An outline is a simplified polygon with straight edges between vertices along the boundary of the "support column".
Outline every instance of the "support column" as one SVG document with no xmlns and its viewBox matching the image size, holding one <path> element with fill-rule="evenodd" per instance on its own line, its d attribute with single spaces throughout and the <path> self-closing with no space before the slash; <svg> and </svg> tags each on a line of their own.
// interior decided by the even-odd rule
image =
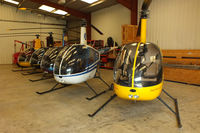
<svg viewBox="0 0 200 133">
<path fill-rule="evenodd" d="M 86 18 L 87 22 L 87 29 L 86 27 L 87 35 L 87 40 L 91 40 L 91 25 L 90 27 L 91 23 L 91 14 L 90 12 L 87 16 L 87 20 Z"/>
<path fill-rule="evenodd" d="M 138 0 L 131 0 L 131 6 L 132 4 L 131 9 L 131 24 L 133 25 L 137 25 L 137 21 L 138 7 Z"/>
</svg>

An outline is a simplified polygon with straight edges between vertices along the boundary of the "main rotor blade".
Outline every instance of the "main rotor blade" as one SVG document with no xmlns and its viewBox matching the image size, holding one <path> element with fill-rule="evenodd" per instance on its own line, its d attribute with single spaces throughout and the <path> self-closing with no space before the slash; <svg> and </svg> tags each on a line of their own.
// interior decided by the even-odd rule
<svg viewBox="0 0 200 133">
<path fill-rule="evenodd" d="M 76 27 L 71 27 L 67 28 L 67 30 L 76 29 L 76 28 L 80 28 L 82 26 L 74 26 Z"/>
<path fill-rule="evenodd" d="M 16 35 L 4 36 L 0 36 L 0 38 L 5 37 L 18 37 L 23 36 L 21 37 L 26 36 L 37 36 L 35 34 L 33 35 Z"/>
<path fill-rule="evenodd" d="M 100 34 L 103 35 L 103 33 L 97 28 L 93 25 L 91 24 L 87 25 L 91 27 L 95 30 Z M 76 27 L 72 27 L 68 28 L 69 31 L 73 29 L 80 28 L 82 26 L 74 26 Z M 79 33 L 80 33 L 80 32 L 79 31 Z"/>
<path fill-rule="evenodd" d="M 62 39 L 58 38 L 53 37 L 55 38 L 54 39 L 62 41 Z"/>
<path fill-rule="evenodd" d="M 43 23 L 39 22 L 25 21 L 14 20 L 0 19 L 0 21 L 6 22 L 10 22 L 21 23 L 28 23 L 26 24 L 30 23 L 28 24 L 34 24 L 47 25 L 60 26 L 61 26 L 65 27 L 66 25 L 67 24 L 63 24 L 49 23 Z"/>
<path fill-rule="evenodd" d="M 95 30 L 101 35 L 103 35 L 103 33 L 97 28 L 93 25 L 91 24 L 92 25 L 88 25 L 90 26 Z"/>
<path fill-rule="evenodd" d="M 49 34 L 51 32 L 23 32 L 19 33 L 4 33 L 0 34 L 1 35 L 8 35 L 21 34 Z M 61 33 L 61 35 L 62 35 L 62 34 Z"/>
<path fill-rule="evenodd" d="M 44 28 L 41 27 L 39 28 L 22 28 L 10 29 L 8 29 L 12 31 L 15 30 L 28 30 L 41 29 L 62 29 L 63 30 L 65 28 L 61 28 L 47 27 L 42 27 Z"/>
<path fill-rule="evenodd" d="M 50 34 L 50 33 L 58 35 L 62 35 L 62 34 L 50 32 L 23 32 L 21 33 L 4 33 L 0 34 L 0 36 L 3 35 L 15 35 L 28 34 Z"/>
</svg>

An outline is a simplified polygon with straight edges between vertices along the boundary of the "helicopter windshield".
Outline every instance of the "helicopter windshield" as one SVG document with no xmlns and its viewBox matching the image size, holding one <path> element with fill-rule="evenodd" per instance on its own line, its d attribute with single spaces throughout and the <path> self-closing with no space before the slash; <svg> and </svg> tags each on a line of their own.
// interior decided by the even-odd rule
<svg viewBox="0 0 200 133">
<path fill-rule="evenodd" d="M 159 49 L 156 45 L 151 43 L 146 43 L 148 44 L 141 44 L 139 48 L 139 53 L 137 57 L 135 68 L 134 82 L 134 86 L 137 87 L 144 87 L 156 85 L 160 83 L 161 83 L 162 79 L 162 58 L 161 53 Z"/>
<path fill-rule="evenodd" d="M 45 70 L 52 71 L 53 71 L 53 68 L 54 62 L 56 58 L 60 51 L 61 51 L 62 47 L 55 47 L 53 48 L 49 48 L 45 53 L 42 59 L 41 64 L 41 68 Z"/>
<path fill-rule="evenodd" d="M 26 51 L 19 54 L 18 61 L 21 62 L 19 61 L 24 62 L 22 61 L 26 62 L 29 62 L 30 59 L 32 54 L 34 51 L 35 50 L 31 48 L 31 49 L 26 50 Z"/>
<path fill-rule="evenodd" d="M 98 63 L 99 59 L 99 54 L 97 50 L 93 49 L 93 48 L 86 45 L 79 45 L 75 44 L 70 47 L 63 48 L 56 59 L 55 66 L 54 74 L 65 75 L 73 74 L 82 72 L 88 70 L 92 69 L 92 67 L 93 67 Z"/>
<path fill-rule="evenodd" d="M 121 51 L 118 56 L 115 62 L 114 73 L 114 81 L 118 84 L 124 86 L 126 86 L 131 87 L 132 85 L 132 76 L 134 60 L 135 55 L 138 44 L 136 43 L 131 43 L 133 44 L 128 44 L 123 46 L 120 51 Z"/>
<path fill-rule="evenodd" d="M 118 85 L 130 87 L 134 84 L 134 87 L 144 87 L 156 85 L 162 82 L 162 58 L 161 53 L 158 47 L 154 44 L 150 43 L 143 44 L 131 43 L 133 44 L 128 44 L 123 46 L 115 62 L 114 73 L 114 79 L 115 83 L 120 84 Z M 132 83 L 132 78 L 134 78 L 134 83 Z M 134 62 L 136 54 L 137 56 L 135 61 Z M 137 46 L 140 45 L 139 47 Z M 136 53 L 137 50 L 137 54 Z"/>
<path fill-rule="evenodd" d="M 30 60 L 31 65 L 39 65 L 44 54 L 48 48 L 41 48 L 37 50 L 33 52 L 33 53 Z"/>
</svg>

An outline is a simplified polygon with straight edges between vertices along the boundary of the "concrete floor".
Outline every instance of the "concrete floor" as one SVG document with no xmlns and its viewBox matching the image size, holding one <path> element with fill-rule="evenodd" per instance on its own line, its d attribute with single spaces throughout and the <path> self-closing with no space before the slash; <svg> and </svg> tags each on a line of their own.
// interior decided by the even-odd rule
<svg viewBox="0 0 200 133">
<path fill-rule="evenodd" d="M 38 95 L 34 92 L 39 91 L 46 90 L 51 87 L 56 83 L 53 79 L 33 83 L 27 80 L 40 78 L 41 74 L 24 76 L 19 72 L 12 72 L 13 65 L 0 65 L 0 122 L 0 133 L 111 133 L 109 132 L 118 133 L 193 133 L 200 133 L 200 87 L 168 82 L 164 82 L 164 88 L 175 97 L 178 97 L 180 112 L 183 128 L 179 129 L 177 127 L 175 116 L 164 106 L 157 100 L 145 102 L 139 102 L 135 103 L 132 101 L 128 101 L 117 98 L 114 100 L 93 118 L 88 117 L 87 114 L 91 113 L 114 93 L 110 92 L 92 101 L 87 101 L 85 97 L 94 95 L 84 84 L 78 84 L 44 95 Z M 99 91 L 106 88 L 106 86 L 102 84 L 96 79 L 93 79 L 88 82 Z M 102 76 L 108 83 L 112 82 L 112 70 L 102 70 Z M 163 95 L 164 100 L 168 98 Z"/>
</svg>

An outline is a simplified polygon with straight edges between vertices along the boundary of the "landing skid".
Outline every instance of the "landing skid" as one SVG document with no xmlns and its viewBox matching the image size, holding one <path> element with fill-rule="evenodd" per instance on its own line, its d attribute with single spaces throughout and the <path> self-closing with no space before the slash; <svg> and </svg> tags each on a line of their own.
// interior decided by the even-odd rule
<svg viewBox="0 0 200 133">
<path fill-rule="evenodd" d="M 38 72 L 35 70 L 31 72 L 21 73 L 21 74 L 25 76 L 27 75 L 31 75 L 41 73 L 43 72 Z"/>
<path fill-rule="evenodd" d="M 177 99 L 173 97 L 167 92 L 163 89 L 164 94 L 165 94 L 174 101 L 175 110 L 174 110 L 159 96 L 158 98 L 171 112 L 175 114 L 177 121 L 178 127 L 181 128 L 182 126 L 179 113 L 178 103 Z"/>
<path fill-rule="evenodd" d="M 46 74 L 42 74 L 44 75 L 39 79 L 34 79 L 36 80 L 29 79 L 29 81 L 34 82 L 45 80 L 53 78 L 52 74 L 51 76 L 46 76 Z"/>
<path fill-rule="evenodd" d="M 18 69 L 14 70 L 11 71 L 13 72 L 17 72 L 28 71 L 35 70 L 33 69 L 25 69 L 21 68 L 21 69 L 16 70 Z"/>
<path fill-rule="evenodd" d="M 104 106 L 105 106 L 114 99 L 117 95 L 115 94 L 113 95 L 101 106 L 93 113 L 92 114 L 88 114 L 89 117 L 94 117 L 100 110 L 104 108 Z"/>
<path fill-rule="evenodd" d="M 180 118 L 178 106 L 178 102 L 177 99 L 174 98 L 168 93 L 163 89 L 164 94 L 165 94 L 173 100 L 175 104 L 175 112 L 162 98 L 161 100 L 160 95 L 158 98 L 169 110 L 175 114 L 177 119 L 178 127 L 181 128 L 182 126 Z M 117 96 L 115 93 L 113 96 L 112 96 L 101 106 L 93 113 L 92 114 L 88 114 L 89 117 L 93 117 L 103 108 Z"/>
<path fill-rule="evenodd" d="M 71 85 L 67 85 L 66 84 L 64 85 L 62 84 L 62 86 L 61 87 L 57 87 L 60 83 L 57 83 L 52 88 L 46 91 L 43 91 L 43 92 L 36 92 L 37 94 L 41 95 L 48 93 L 58 90 Z M 57 87 L 57 88 L 56 88 Z"/>
</svg>

